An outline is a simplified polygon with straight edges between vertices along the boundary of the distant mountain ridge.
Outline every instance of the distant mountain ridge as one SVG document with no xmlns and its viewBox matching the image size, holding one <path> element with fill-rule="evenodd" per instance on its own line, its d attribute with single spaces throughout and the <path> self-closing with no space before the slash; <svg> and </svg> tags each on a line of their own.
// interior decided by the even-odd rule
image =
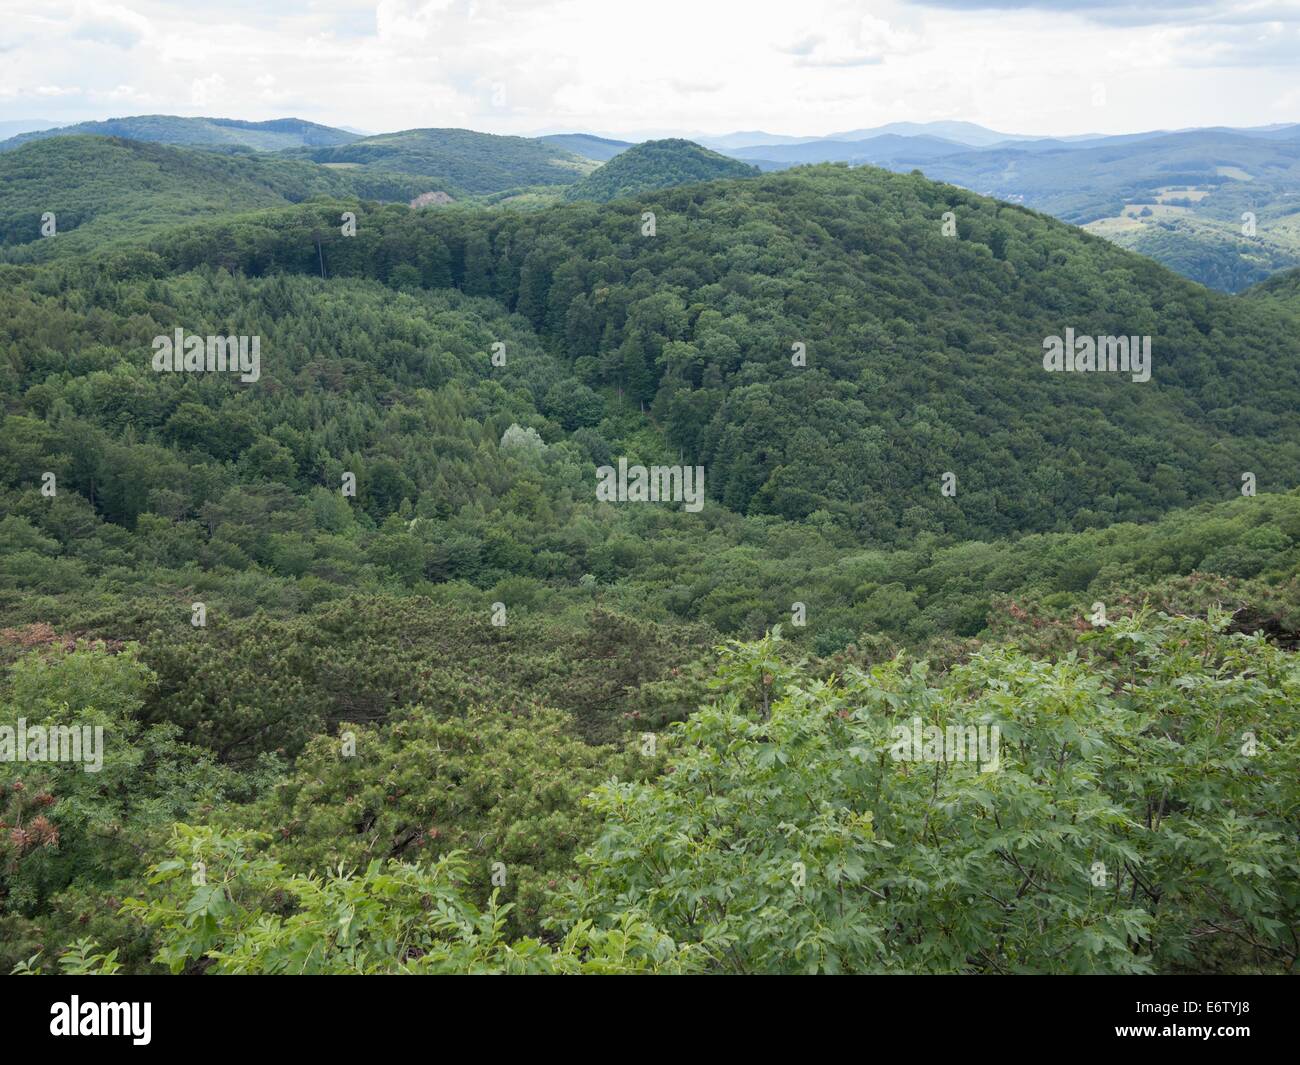
<svg viewBox="0 0 1300 1065">
<path fill-rule="evenodd" d="M 1270 140 L 1300 137 L 1300 123 L 1283 123 L 1260 127 L 1195 127 L 1173 130 L 1161 129 L 1122 134 L 1096 134 L 1048 135 L 1003 133 L 974 123 L 962 121 L 934 121 L 930 122 L 894 122 L 875 127 L 862 128 L 821 135 L 780 135 L 757 131 L 716 135 L 696 135 L 693 139 L 705 146 L 726 154 L 736 154 L 747 149 L 775 145 L 791 146 L 864 141 L 885 136 L 935 138 L 956 143 L 960 148 L 975 149 L 1021 146 L 1032 149 L 1036 146 L 1072 147 L 1098 147 L 1176 134 L 1199 132 L 1225 133 Z"/>
<path fill-rule="evenodd" d="M 575 133 L 545 135 L 535 139 L 552 144 L 583 157 L 604 162 L 625 150 L 633 146 L 633 142 L 601 137 L 589 134 Z"/>
<path fill-rule="evenodd" d="M 87 133 L 234 154 L 276 155 L 355 175 L 355 187 L 378 189 L 384 199 L 435 193 L 536 206 L 561 197 L 601 201 L 678 184 L 828 162 L 904 171 L 919 169 L 930 177 L 1051 214 L 1150 257 L 1205 285 L 1234 293 L 1300 263 L 1300 124 L 1044 136 L 1004 132 L 965 121 L 895 122 L 822 136 L 795 136 L 758 130 L 633 142 L 578 131 L 523 138 L 447 128 L 421 128 L 368 136 L 292 118 L 263 121 L 152 115 L 23 132 L 0 143 L 0 155 L 31 142 Z M 328 184 L 319 175 L 300 173 L 293 179 L 316 189 Z"/>
<path fill-rule="evenodd" d="M 53 127 L 57 124 L 48 120 L 34 119 L 18 119 L 14 120 L 0 120 L 0 141 L 23 134 L 33 132 L 45 130 Z"/>
<path fill-rule="evenodd" d="M 938 157 L 922 164 L 926 176 L 1046 212 L 1148 256 L 1201 283 L 1230 292 L 1240 291 L 1281 269 L 1300 265 L 1300 137 L 1197 130 L 1103 141 L 1060 148 L 1026 149 L 1014 144 Z"/>
<path fill-rule="evenodd" d="M 884 134 L 860 140 L 824 140 L 790 145 L 761 145 L 738 149 L 724 154 L 750 162 L 765 170 L 779 169 L 784 166 L 828 162 L 883 165 L 899 160 L 913 162 L 950 155 L 967 150 L 965 144 L 930 136 L 906 136 L 894 134 Z"/>
<path fill-rule="evenodd" d="M 738 135 L 727 135 L 722 153 L 754 164 L 766 171 L 829 162 L 923 171 L 926 176 L 1049 213 L 1150 257 L 1205 285 L 1231 292 L 1241 291 L 1277 271 L 1300 265 L 1300 123 L 1242 129 L 1220 128 L 1041 138 L 1002 134 L 968 123 L 895 123 L 826 137 L 737 145 Z"/>
<path fill-rule="evenodd" d="M 294 147 L 342 144 L 359 139 L 356 134 L 295 118 L 285 118 L 258 122 L 220 118 L 194 118 L 164 115 L 148 115 L 89 122 L 22 133 L 0 143 L 0 151 L 12 149 L 32 140 L 80 134 L 123 137 L 134 140 L 197 147 L 243 147 L 261 151 L 276 151 Z"/>
<path fill-rule="evenodd" d="M 842 131 L 819 136 L 770 134 L 760 131 L 731 133 L 718 136 L 701 135 L 694 138 L 698 143 L 726 154 L 732 154 L 744 149 L 775 145 L 794 146 L 830 142 L 858 142 L 886 136 L 933 138 L 953 143 L 959 148 L 982 147 L 1005 141 L 1041 139 L 1034 135 L 1002 133 L 970 122 L 958 121 L 894 122 L 880 126 Z"/>
</svg>

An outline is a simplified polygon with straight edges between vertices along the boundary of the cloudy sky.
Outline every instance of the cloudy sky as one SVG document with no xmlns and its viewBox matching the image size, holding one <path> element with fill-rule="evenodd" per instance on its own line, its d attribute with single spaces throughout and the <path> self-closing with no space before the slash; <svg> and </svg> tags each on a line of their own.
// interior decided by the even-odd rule
<svg viewBox="0 0 1300 1065">
<path fill-rule="evenodd" d="M 154 112 L 259 119 L 293 116 L 372 132 L 426 126 L 460 126 L 504 134 L 586 130 L 619 136 L 752 130 L 815 135 L 895 121 L 967 119 L 1007 132 L 1046 134 L 1108 133 L 1217 124 L 1248 126 L 1300 121 L 1300 0 L 1123 0 L 456 0 L 177 0 L 171 4 L 149 0 L 0 0 L 0 120 L 42 119 L 59 123 Z"/>
</svg>

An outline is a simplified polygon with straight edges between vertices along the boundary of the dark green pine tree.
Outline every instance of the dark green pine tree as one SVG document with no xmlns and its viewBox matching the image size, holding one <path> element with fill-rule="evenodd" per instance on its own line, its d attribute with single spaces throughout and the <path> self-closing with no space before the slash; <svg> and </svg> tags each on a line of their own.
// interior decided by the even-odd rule
<svg viewBox="0 0 1300 1065">
<path fill-rule="evenodd" d="M 547 297 L 550 285 L 550 270 L 540 255 L 535 250 L 525 258 L 520 274 L 518 299 L 515 309 L 518 313 L 525 316 L 535 328 L 540 329 L 544 321 L 546 313 Z"/>
<path fill-rule="evenodd" d="M 655 387 L 653 376 L 648 365 L 645 346 L 639 334 L 631 331 L 619 350 L 621 386 L 628 398 L 642 408 L 653 398 Z"/>
<path fill-rule="evenodd" d="M 464 254 L 464 277 L 462 288 L 467 294 L 477 296 L 487 296 L 493 293 L 492 270 L 493 260 L 491 248 L 485 234 L 481 230 L 477 230 L 466 239 Z"/>
</svg>

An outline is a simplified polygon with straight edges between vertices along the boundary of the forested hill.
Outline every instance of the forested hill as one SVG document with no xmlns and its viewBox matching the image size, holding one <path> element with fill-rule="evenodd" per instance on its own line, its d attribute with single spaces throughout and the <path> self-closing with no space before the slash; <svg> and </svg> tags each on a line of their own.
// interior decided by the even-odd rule
<svg viewBox="0 0 1300 1065">
<path fill-rule="evenodd" d="M 716 153 L 690 141 L 679 139 L 668 139 L 640 143 L 616 155 L 597 170 L 565 191 L 565 199 L 602 202 L 678 185 L 721 179 L 754 176 L 759 172 L 757 168 Z"/>
<path fill-rule="evenodd" d="M 228 155 L 119 138 L 79 135 L 38 140 L 0 155 L 0 260 L 33 261 L 89 251 L 114 242 L 141 242 L 152 233 L 181 222 L 301 202 L 314 196 L 354 196 L 407 201 L 429 188 L 428 179 L 406 175 L 332 170 L 310 162 L 267 155 Z M 53 215 L 53 232 L 42 233 L 46 214 Z"/>
<path fill-rule="evenodd" d="M 1279 302 L 1300 312 L 1300 267 L 1276 275 L 1248 289 L 1243 295 L 1248 298 Z"/>
<path fill-rule="evenodd" d="M 91 724 L 104 728 L 103 764 L 0 761 L 0 972 L 523 972 L 1288 972 L 1296 967 L 1297 664 L 1300 618 L 1296 312 L 1287 301 L 1220 296 L 1072 227 L 912 175 L 829 166 L 525 211 L 450 205 L 429 212 L 348 197 L 211 217 L 124 237 L 143 213 L 79 225 L 84 254 L 0 267 L 0 726 Z M 1043 371 L 1043 338 L 1064 332 L 1151 336 L 1152 379 Z M 921 716 L 939 727 L 978 722 L 1006 730 L 998 764 L 898 765 L 890 732 Z M 141 160 L 141 191 L 181 191 L 186 166 L 244 181 L 248 159 L 92 138 L 54 138 L 7 154 L 22 161 L 84 142 Z M 623 459 L 704 466 L 704 507 L 600 500 L 596 468 Z M 153 353 L 179 329 L 190 336 L 257 338 L 257 373 L 163 372 Z M 64 187 L 62 170 L 19 183 L 27 205 Z M 1135 874 L 1103 889 L 1083 873 L 1097 861 Z M 1028 879 L 1015 854 L 1029 840 L 1037 863 Z"/>
<path fill-rule="evenodd" d="M 287 154 L 327 164 L 344 164 L 441 178 L 474 193 L 491 193 L 524 186 L 569 184 L 579 180 L 598 165 L 592 160 L 578 156 L 560 146 L 538 139 L 487 134 L 463 129 L 415 129 L 364 138 L 335 147 L 297 149 Z"/>
<path fill-rule="evenodd" d="M 1207 291 L 1151 262 L 1042 216 L 911 175 L 827 166 L 753 179 L 670 190 L 604 206 L 575 204 L 532 213 L 446 211 L 420 216 L 396 207 L 365 210 L 356 238 L 338 234 L 339 207 L 306 207 L 168 235 L 147 252 L 121 255 L 112 269 L 147 276 L 209 264 L 255 274 L 320 271 L 315 236 L 331 233 L 322 250 L 328 274 L 493 296 L 522 317 L 577 380 L 645 410 L 669 449 L 708 466 L 709 498 L 735 511 L 831 522 L 869 540 L 899 543 L 927 530 L 960 537 L 1010 535 L 1148 519 L 1190 502 L 1228 498 L 1250 471 L 1268 488 L 1289 488 L 1300 465 L 1300 377 L 1292 312 Z M 1080 335 L 1151 337 L 1152 375 L 1049 373 L 1043 369 L 1043 340 L 1071 329 Z M 657 236 L 641 236 L 646 209 L 657 213 Z M 956 475 L 957 496 L 940 494 L 944 473 Z M 806 346 L 806 366 L 792 365 L 798 343 Z M 943 235 L 947 212 L 955 218 L 955 235 Z"/>
<path fill-rule="evenodd" d="M 580 156 L 601 162 L 607 161 L 633 145 L 629 142 L 580 133 L 571 134 L 555 134 L 540 136 L 537 140 L 555 145 Z"/>
<path fill-rule="evenodd" d="M 916 161 L 927 175 L 1052 213 L 1153 258 L 1206 285 L 1233 293 L 1300 262 L 1295 203 L 1300 187 L 1300 140 L 1294 127 L 1265 138 L 1242 131 L 1194 130 L 1137 138 L 1107 138 L 1100 143 L 1039 149 L 1017 143 Z M 1248 235 L 1242 224 L 1250 217 Z"/>
<path fill-rule="evenodd" d="M 120 137 L 140 141 L 199 147 L 244 147 L 264 151 L 273 151 L 302 146 L 321 146 L 346 143 L 359 139 L 358 135 L 299 119 L 289 118 L 258 122 L 217 118 L 193 118 L 165 115 L 151 115 L 79 123 L 74 125 L 20 134 L 0 143 L 0 152 L 34 140 L 81 134 Z"/>
</svg>

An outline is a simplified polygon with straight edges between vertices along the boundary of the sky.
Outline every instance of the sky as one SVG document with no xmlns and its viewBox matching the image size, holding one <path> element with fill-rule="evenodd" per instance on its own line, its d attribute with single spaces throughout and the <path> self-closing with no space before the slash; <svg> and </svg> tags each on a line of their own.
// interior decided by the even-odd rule
<svg viewBox="0 0 1300 1065">
<path fill-rule="evenodd" d="M 0 121 L 40 119 L 58 124 L 139 114 L 204 115 L 258 120 L 289 116 L 371 132 L 423 127 L 462 127 L 497 133 L 593 132 L 626 138 L 755 130 L 811 137 L 898 121 L 968 120 L 1008 133 L 1056 135 L 1300 122 L 1300 0 L 1224 0 L 1208 4 L 1170 0 L 395 0 L 177 0 L 168 4 L 151 0 L 0 0 Z"/>
</svg>

